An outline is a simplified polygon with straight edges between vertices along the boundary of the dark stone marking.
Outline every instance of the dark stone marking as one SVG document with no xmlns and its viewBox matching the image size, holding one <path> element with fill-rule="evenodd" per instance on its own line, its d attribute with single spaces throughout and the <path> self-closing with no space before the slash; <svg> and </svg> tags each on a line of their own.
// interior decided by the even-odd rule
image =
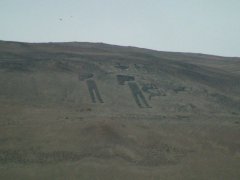
<svg viewBox="0 0 240 180">
<path fill-rule="evenodd" d="M 93 73 L 79 73 L 79 77 L 78 77 L 80 81 L 84 81 L 84 80 L 92 78 L 94 75 Z"/>
<path fill-rule="evenodd" d="M 142 92 L 138 86 L 135 82 L 129 82 L 128 85 L 131 90 L 133 96 L 135 100 L 135 101 L 140 108 L 142 108 L 146 107 L 147 108 L 151 108 L 147 102 Z"/>
<path fill-rule="evenodd" d="M 134 64 L 136 70 L 141 71 L 147 71 L 146 65 L 142 64 Z"/>
<path fill-rule="evenodd" d="M 149 95 L 148 99 L 150 100 L 153 98 L 151 97 L 158 96 L 166 96 L 166 93 L 162 90 L 161 92 L 156 85 L 151 83 L 149 84 L 145 84 L 142 86 L 142 90 L 146 93 L 150 94 Z"/>
<path fill-rule="evenodd" d="M 119 63 L 116 63 L 118 64 L 113 67 L 123 70 L 126 70 L 130 67 L 127 65 L 123 65 Z"/>
<path fill-rule="evenodd" d="M 96 84 L 94 80 L 90 79 L 86 81 L 88 87 L 89 93 L 93 103 L 96 103 L 96 96 L 97 98 L 100 103 L 104 103 L 101 97 Z"/>
<path fill-rule="evenodd" d="M 117 75 L 118 84 L 120 85 L 124 85 L 126 81 L 134 81 L 135 79 L 135 77 L 133 76 L 121 75 Z"/>
<path fill-rule="evenodd" d="M 140 64 L 134 64 L 135 68 L 138 70 L 145 68 L 144 67 L 144 65 Z"/>
<path fill-rule="evenodd" d="M 186 91 L 186 87 L 182 86 L 178 86 L 180 87 L 176 87 L 172 90 L 176 93 L 177 93 L 181 92 Z"/>
</svg>

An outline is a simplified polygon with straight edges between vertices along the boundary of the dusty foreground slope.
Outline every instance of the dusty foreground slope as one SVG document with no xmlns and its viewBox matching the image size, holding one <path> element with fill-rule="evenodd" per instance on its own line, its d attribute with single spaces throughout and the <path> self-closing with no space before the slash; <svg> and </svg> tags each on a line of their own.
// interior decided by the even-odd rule
<svg viewBox="0 0 240 180">
<path fill-rule="evenodd" d="M 205 179 L 218 180 L 240 180 L 240 59 L 188 53 L 169 53 L 131 47 L 124 47 L 95 43 L 52 43 L 32 44 L 0 41 L 0 179 L 18 179 L 61 180 L 65 179 L 128 180 L 160 180 L 201 180 Z"/>
</svg>

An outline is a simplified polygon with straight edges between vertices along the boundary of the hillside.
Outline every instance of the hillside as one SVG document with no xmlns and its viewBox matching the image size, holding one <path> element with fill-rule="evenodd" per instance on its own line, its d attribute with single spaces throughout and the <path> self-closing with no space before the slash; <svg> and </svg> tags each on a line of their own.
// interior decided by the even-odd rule
<svg viewBox="0 0 240 180">
<path fill-rule="evenodd" d="M 25 43 L 0 41 L 0 179 L 127 179 L 208 179 L 240 179 L 240 151 L 240 58 L 236 57 L 232 58 L 201 54 L 152 51 L 148 49 L 111 45 L 100 43 L 81 43 L 77 42 L 61 43 Z"/>
</svg>

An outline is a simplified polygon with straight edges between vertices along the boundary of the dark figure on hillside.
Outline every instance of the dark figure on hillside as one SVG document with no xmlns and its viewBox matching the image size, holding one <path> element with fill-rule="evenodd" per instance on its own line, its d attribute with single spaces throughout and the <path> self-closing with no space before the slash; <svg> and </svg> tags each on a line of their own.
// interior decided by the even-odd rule
<svg viewBox="0 0 240 180">
<path fill-rule="evenodd" d="M 125 85 L 125 82 L 130 81 L 134 81 L 135 79 L 135 77 L 134 76 L 122 75 L 118 75 L 116 76 L 117 78 L 118 84 L 121 85 Z"/>
<path fill-rule="evenodd" d="M 135 82 L 129 82 L 128 85 L 131 90 L 133 96 L 137 104 L 140 108 L 145 108 L 143 107 L 150 108 L 151 108 L 147 102 L 142 92 L 138 86 Z"/>
<path fill-rule="evenodd" d="M 97 98 L 100 103 L 104 103 L 101 97 L 96 84 L 94 80 L 90 79 L 86 81 L 88 87 L 89 93 L 93 103 L 96 103 L 96 100 Z"/>
</svg>

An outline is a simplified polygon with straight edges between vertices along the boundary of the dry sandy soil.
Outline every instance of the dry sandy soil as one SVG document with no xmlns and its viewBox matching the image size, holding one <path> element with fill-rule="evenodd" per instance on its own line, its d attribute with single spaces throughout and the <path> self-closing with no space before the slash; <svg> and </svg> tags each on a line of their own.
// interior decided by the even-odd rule
<svg viewBox="0 0 240 180">
<path fill-rule="evenodd" d="M 36 44 L 0 41 L 0 179 L 26 180 L 30 179 L 49 180 L 77 179 L 86 180 L 160 180 L 240 180 L 240 58 L 232 58 L 190 53 L 176 53 L 162 52 L 132 47 L 125 47 L 96 43 L 48 43 Z"/>
</svg>

